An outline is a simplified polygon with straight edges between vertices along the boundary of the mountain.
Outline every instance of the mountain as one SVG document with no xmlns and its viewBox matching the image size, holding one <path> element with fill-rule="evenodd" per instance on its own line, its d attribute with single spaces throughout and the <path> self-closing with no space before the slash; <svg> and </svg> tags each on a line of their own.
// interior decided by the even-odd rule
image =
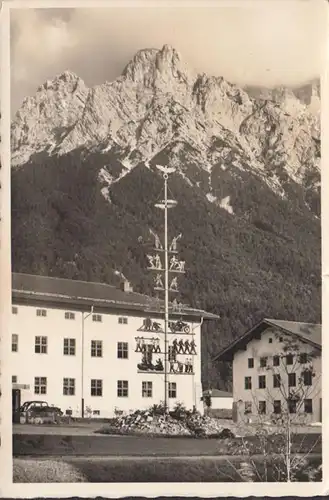
<svg viewBox="0 0 329 500">
<path fill-rule="evenodd" d="M 264 316 L 309 322 L 320 322 L 321 273 L 320 240 L 320 119 L 316 101 L 320 93 L 314 83 L 299 89 L 242 89 L 221 78 L 197 73 L 187 67 L 178 51 L 167 45 L 160 49 L 146 49 L 138 52 L 116 80 L 89 89 L 77 75 L 67 71 L 40 86 L 35 95 L 24 100 L 12 123 L 12 215 L 13 267 L 16 272 L 26 272 L 117 283 L 117 272 L 122 272 L 139 292 L 153 293 L 151 277 L 146 271 L 146 263 L 147 243 L 150 228 L 160 234 L 163 230 L 162 214 L 153 206 L 163 194 L 163 182 L 155 165 L 169 165 L 177 169 L 170 179 L 170 193 L 179 203 L 169 214 L 170 238 L 182 231 L 181 254 L 186 261 L 187 273 L 180 283 L 181 300 L 195 307 L 202 307 L 221 316 L 217 324 L 206 326 L 203 345 L 203 381 L 224 388 L 229 386 L 227 367 L 213 365 L 210 360 L 220 348 Z"/>
</svg>

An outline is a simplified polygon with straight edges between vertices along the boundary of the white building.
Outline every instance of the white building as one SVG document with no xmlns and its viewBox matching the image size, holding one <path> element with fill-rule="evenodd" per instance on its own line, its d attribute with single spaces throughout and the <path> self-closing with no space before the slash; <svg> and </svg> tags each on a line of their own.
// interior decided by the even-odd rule
<svg viewBox="0 0 329 500">
<path fill-rule="evenodd" d="M 126 281 L 120 288 L 103 284 L 14 273 L 12 279 L 12 320 L 11 324 L 12 342 L 11 360 L 13 389 L 13 409 L 26 401 L 41 400 L 61 408 L 64 413 L 77 417 L 89 415 L 103 417 L 112 417 L 116 411 L 125 411 L 146 408 L 165 400 L 164 370 L 160 368 L 164 361 L 164 324 L 162 303 L 153 298 L 133 292 Z M 184 329 L 168 333 L 168 348 L 172 362 L 168 362 L 168 381 L 168 404 L 170 409 L 179 401 L 188 408 L 202 411 L 201 360 L 201 326 L 204 319 L 216 319 L 217 316 L 198 310 L 185 307 L 180 311 L 170 309 L 170 322 L 181 320 L 186 324 Z"/>
<path fill-rule="evenodd" d="M 211 410 L 232 410 L 233 404 L 233 394 L 229 392 L 217 389 L 210 389 L 212 390 L 207 390 L 203 392 L 203 400 L 205 408 L 207 407 L 205 401 L 205 397 L 210 394 L 211 400 Z"/>
<path fill-rule="evenodd" d="M 321 325 L 270 319 L 264 319 L 224 349 L 215 359 L 233 363 L 233 399 L 234 409 L 233 414 L 236 421 L 257 422 L 260 418 L 265 419 L 289 413 L 291 421 L 303 423 L 320 422 L 322 418 L 322 371 L 321 362 L 322 356 Z"/>
</svg>

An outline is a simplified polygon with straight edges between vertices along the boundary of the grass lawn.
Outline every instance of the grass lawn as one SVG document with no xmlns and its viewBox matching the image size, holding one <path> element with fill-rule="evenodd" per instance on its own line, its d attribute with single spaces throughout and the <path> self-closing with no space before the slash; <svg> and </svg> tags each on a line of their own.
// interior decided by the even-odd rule
<svg viewBox="0 0 329 500">
<path fill-rule="evenodd" d="M 124 460 L 95 457 L 83 458 L 71 458 L 67 463 L 47 460 L 39 461 L 32 459 L 19 459 L 14 461 L 14 482 L 148 482 L 241 482 L 249 480 L 256 482 L 271 482 L 284 481 L 284 476 L 278 474 L 278 470 L 283 469 L 282 463 L 269 459 L 265 473 L 264 460 L 257 460 L 250 469 L 250 460 L 247 464 L 236 458 L 232 460 L 194 457 L 190 459 L 128 459 Z M 310 480 L 306 470 L 302 468 L 295 480 L 305 482 Z M 321 463 L 321 459 L 313 457 L 310 461 L 314 471 Z M 321 477 L 319 471 L 313 480 L 320 481 Z M 62 480 L 59 479 L 62 473 Z"/>
</svg>

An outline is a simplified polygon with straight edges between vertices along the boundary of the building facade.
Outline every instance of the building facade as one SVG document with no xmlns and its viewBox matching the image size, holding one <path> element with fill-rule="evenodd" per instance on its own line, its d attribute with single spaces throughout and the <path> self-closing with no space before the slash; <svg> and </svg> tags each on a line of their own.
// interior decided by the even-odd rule
<svg viewBox="0 0 329 500">
<path fill-rule="evenodd" d="M 50 404 L 61 408 L 64 413 L 75 417 L 88 416 L 106 418 L 122 412 L 146 408 L 165 400 L 164 365 L 164 320 L 160 302 L 132 291 L 125 283 L 121 289 L 103 284 L 20 274 L 13 274 L 12 309 L 11 333 L 12 337 L 11 359 L 13 390 L 13 408 L 27 401 L 46 401 Z M 169 408 L 173 408 L 177 402 L 183 403 L 187 408 L 202 411 L 201 360 L 201 327 L 203 319 L 216 319 L 215 315 L 185 307 L 178 312 L 172 308 L 168 335 L 167 390 Z"/>
<path fill-rule="evenodd" d="M 234 417 L 236 421 L 257 422 L 261 420 L 279 419 L 284 415 L 288 415 L 292 422 L 301 423 L 321 422 L 322 404 L 321 387 L 322 383 L 321 354 L 321 325 L 265 319 L 221 352 L 215 359 L 232 362 L 233 370 L 233 391 Z"/>
</svg>

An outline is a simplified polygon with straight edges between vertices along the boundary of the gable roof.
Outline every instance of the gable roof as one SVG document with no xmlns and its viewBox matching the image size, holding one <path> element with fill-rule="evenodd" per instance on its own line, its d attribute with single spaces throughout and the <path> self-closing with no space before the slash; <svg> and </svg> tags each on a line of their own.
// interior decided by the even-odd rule
<svg viewBox="0 0 329 500">
<path fill-rule="evenodd" d="M 297 337 L 301 340 L 321 350 L 322 346 L 321 324 L 306 323 L 280 320 L 270 319 L 265 318 L 249 330 L 242 336 L 235 340 L 214 357 L 213 360 L 232 361 L 234 355 L 236 351 L 241 349 L 251 341 L 252 339 L 261 334 L 270 327 L 279 328 L 283 333 Z"/>
<path fill-rule="evenodd" d="M 145 313 L 163 313 L 164 309 L 164 301 L 158 301 L 155 298 L 135 292 L 126 292 L 114 286 L 102 283 L 81 281 L 37 275 L 18 273 L 12 273 L 12 296 L 13 302 L 22 302 L 29 303 L 32 301 L 59 304 L 73 307 L 74 306 L 90 310 L 91 306 L 101 309 L 122 309 L 126 311 L 137 311 Z M 218 316 L 205 311 L 184 306 L 181 312 L 175 314 L 182 316 L 202 317 L 205 319 L 218 319 Z M 170 314 L 174 314 L 172 310 Z"/>
</svg>

